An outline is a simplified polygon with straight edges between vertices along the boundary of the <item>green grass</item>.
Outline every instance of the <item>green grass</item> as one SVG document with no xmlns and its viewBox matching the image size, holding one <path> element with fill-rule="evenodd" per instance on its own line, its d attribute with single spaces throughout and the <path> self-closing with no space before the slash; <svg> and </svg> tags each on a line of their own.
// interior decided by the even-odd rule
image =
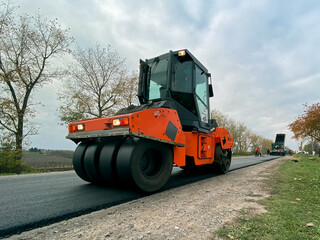
<svg viewBox="0 0 320 240">
<path fill-rule="evenodd" d="M 280 167 L 279 171 L 275 173 L 274 177 L 270 180 L 269 184 L 272 184 L 275 193 L 270 197 L 260 202 L 264 205 L 268 212 L 257 217 L 249 218 L 243 214 L 233 226 L 222 227 L 216 234 L 226 239 L 271 239 L 287 240 L 320 239 L 320 161 L 318 157 L 313 160 L 309 159 L 311 156 L 300 155 L 295 157 L 300 161 L 296 162 L 290 160 Z"/>
</svg>

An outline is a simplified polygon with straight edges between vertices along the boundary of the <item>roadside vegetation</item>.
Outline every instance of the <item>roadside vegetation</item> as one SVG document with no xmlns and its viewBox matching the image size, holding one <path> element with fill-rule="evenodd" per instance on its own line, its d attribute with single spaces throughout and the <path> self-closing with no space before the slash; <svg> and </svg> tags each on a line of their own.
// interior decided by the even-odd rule
<svg viewBox="0 0 320 240">
<path fill-rule="evenodd" d="M 237 222 L 231 225 L 224 227 L 216 233 L 224 239 L 288 239 L 292 240 L 297 239 L 301 240 L 306 239 L 320 239 L 320 218 L 319 214 L 320 210 L 320 159 L 318 156 L 306 155 L 298 155 L 283 164 L 277 173 L 275 173 L 274 178 L 270 180 L 269 184 L 273 186 L 274 192 L 272 196 L 261 202 L 265 207 L 268 212 L 259 216 L 249 217 L 245 214 L 237 220 Z"/>
<path fill-rule="evenodd" d="M 9 174 L 19 174 L 23 172 L 29 172 L 31 167 L 27 164 L 22 162 L 20 158 L 20 150 L 16 150 L 13 146 L 14 145 L 7 142 L 3 142 L 1 145 L 0 150 L 0 175 Z"/>
<path fill-rule="evenodd" d="M 249 128 L 243 123 L 239 121 L 234 120 L 227 115 L 215 109 L 211 110 L 211 118 L 217 120 L 218 126 L 226 128 L 230 133 L 233 138 L 234 145 L 233 148 L 233 154 L 237 156 L 246 156 L 254 154 L 254 150 L 259 147 L 262 151 L 262 154 L 266 154 L 268 149 L 272 146 L 273 140 L 267 139 L 259 135 Z"/>
<path fill-rule="evenodd" d="M 67 123 L 84 118 L 108 116 L 120 109 L 136 102 L 137 80 L 137 72 L 129 70 L 125 63 L 125 57 L 121 57 L 118 52 L 109 45 L 101 46 L 97 44 L 83 48 L 75 45 L 76 41 L 70 34 L 70 29 L 62 27 L 56 18 L 52 20 L 43 18 L 40 12 L 34 16 L 26 14 L 19 14 L 17 10 L 19 7 L 10 1 L 0 1 L 0 136 L 0 173 L 8 172 L 20 174 L 26 171 L 27 167 L 22 161 L 23 151 L 30 136 L 39 134 L 40 125 L 34 119 L 39 110 L 40 102 L 34 99 L 34 94 L 44 86 L 54 81 L 60 81 L 63 85 L 59 92 L 60 108 L 60 118 L 62 123 Z"/>
<path fill-rule="evenodd" d="M 72 159 L 73 151 L 63 150 L 42 150 L 35 148 L 30 148 L 28 151 L 24 150 L 22 152 L 22 159 L 20 160 L 16 158 L 15 151 L 11 149 L 0 148 L 0 175 L 24 174 L 31 173 L 38 173 L 60 171 L 65 171 L 73 169 L 72 163 Z"/>
</svg>

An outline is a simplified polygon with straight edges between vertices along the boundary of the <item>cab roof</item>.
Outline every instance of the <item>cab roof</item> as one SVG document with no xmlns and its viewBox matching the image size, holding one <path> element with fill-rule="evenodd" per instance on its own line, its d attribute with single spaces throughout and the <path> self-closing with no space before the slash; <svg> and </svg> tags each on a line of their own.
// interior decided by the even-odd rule
<svg viewBox="0 0 320 240">
<path fill-rule="evenodd" d="M 206 73 L 208 73 L 208 69 L 191 53 L 188 49 L 182 49 L 180 50 L 172 51 L 171 49 L 169 52 L 158 56 L 150 59 L 146 59 L 146 62 L 153 62 L 157 60 L 158 59 L 162 59 L 169 58 L 170 54 L 172 53 L 174 55 L 178 56 L 179 52 L 184 51 L 185 51 L 187 57 L 188 55 L 196 64 L 197 65 Z"/>
</svg>

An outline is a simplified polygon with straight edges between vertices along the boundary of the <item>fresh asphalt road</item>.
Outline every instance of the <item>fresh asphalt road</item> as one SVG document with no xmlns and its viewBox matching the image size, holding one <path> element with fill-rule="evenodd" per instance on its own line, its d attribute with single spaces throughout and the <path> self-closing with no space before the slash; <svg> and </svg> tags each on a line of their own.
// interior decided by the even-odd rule
<svg viewBox="0 0 320 240">
<path fill-rule="evenodd" d="M 39 227 L 94 211 L 106 208 L 145 196 L 144 194 L 122 189 L 110 188 L 92 185 L 83 181 L 72 171 L 66 172 L 22 175 L 18 176 L 4 176 L 0 177 L 0 238 L 28 230 L 34 228 Z M 165 190 L 197 181 L 207 178 L 217 176 L 214 174 L 188 174 L 176 166 L 173 170 L 171 177 L 163 190 Z M 275 159 L 275 156 L 267 156 L 257 157 L 251 156 L 249 157 L 240 157 L 232 159 L 231 171 L 263 162 Z"/>
</svg>

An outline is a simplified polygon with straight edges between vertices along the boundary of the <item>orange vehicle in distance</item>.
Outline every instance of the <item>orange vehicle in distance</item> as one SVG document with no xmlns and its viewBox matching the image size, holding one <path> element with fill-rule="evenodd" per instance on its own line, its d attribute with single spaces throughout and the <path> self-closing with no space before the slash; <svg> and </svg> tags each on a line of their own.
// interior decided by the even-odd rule
<svg viewBox="0 0 320 240">
<path fill-rule="evenodd" d="M 169 179 L 174 164 L 185 170 L 193 171 L 199 169 L 205 169 L 225 174 L 230 168 L 233 143 L 233 138 L 225 128 L 218 127 L 216 121 L 210 118 L 209 98 L 214 96 L 211 81 L 211 74 L 187 49 L 178 51 L 172 51 L 154 58 L 140 61 L 140 69 L 138 95 L 140 106 L 130 106 L 119 111 L 115 116 L 82 120 L 69 124 L 69 133 L 67 138 L 79 144 L 74 152 L 73 161 L 74 168 L 78 176 L 84 180 L 95 184 L 131 186 L 146 192 L 154 192 L 162 188 Z"/>
</svg>

